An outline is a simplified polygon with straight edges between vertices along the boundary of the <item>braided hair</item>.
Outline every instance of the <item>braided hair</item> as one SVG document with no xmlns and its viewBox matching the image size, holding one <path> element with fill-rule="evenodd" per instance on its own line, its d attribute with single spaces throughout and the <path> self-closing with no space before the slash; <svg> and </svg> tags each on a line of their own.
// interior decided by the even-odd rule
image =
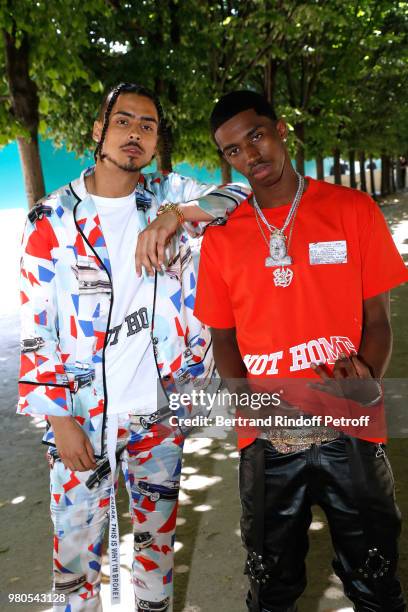
<svg viewBox="0 0 408 612">
<path fill-rule="evenodd" d="M 164 147 L 169 147 L 168 138 L 169 131 L 166 123 L 162 106 L 157 96 L 148 89 L 141 85 L 132 83 L 120 83 L 113 88 L 106 96 L 101 107 L 100 115 L 103 116 L 103 125 L 100 139 L 94 152 L 94 159 L 96 163 L 98 156 L 101 160 L 105 157 L 102 151 L 113 107 L 119 96 L 124 93 L 132 93 L 151 99 L 155 105 L 158 115 L 159 122 L 158 125 L 158 135 L 161 139 Z"/>
</svg>

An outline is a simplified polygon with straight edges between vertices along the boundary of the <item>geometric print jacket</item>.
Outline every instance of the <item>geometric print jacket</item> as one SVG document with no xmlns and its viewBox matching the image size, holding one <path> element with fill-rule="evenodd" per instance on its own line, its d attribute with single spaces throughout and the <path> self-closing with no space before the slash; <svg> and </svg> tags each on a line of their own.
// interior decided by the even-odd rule
<svg viewBox="0 0 408 612">
<path fill-rule="evenodd" d="M 73 416 L 86 432 L 98 457 L 104 454 L 104 434 L 108 401 L 105 376 L 105 350 L 109 339 L 110 319 L 114 299 L 109 256 L 93 199 L 86 191 L 84 177 L 95 170 L 92 166 L 82 173 L 81 177 L 43 199 L 28 215 L 23 238 L 21 264 L 21 352 L 18 413 L 25 415 Z M 181 226 L 166 248 L 165 270 L 150 277 L 143 273 L 150 292 L 150 304 L 147 314 L 158 378 L 165 394 L 201 378 L 208 380 L 214 373 L 210 331 L 193 316 L 197 272 L 189 237 L 198 238 L 209 223 L 190 223 Z M 141 175 L 135 193 L 135 204 L 141 228 L 145 227 L 155 218 L 159 206 L 166 202 L 187 202 L 196 200 L 198 206 L 215 219 L 209 224 L 224 224 L 229 214 L 248 196 L 248 190 L 240 185 L 233 184 L 221 187 L 202 184 L 174 173 L 166 174 L 156 172 Z M 54 445 L 53 428 L 48 426 L 42 442 Z M 141 325 L 147 318 L 134 316 L 133 326 Z"/>
</svg>

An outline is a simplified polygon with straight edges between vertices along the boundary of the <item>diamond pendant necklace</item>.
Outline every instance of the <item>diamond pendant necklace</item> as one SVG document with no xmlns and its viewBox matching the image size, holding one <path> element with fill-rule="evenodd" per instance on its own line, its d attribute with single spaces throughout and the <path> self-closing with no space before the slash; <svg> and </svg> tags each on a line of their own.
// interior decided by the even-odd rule
<svg viewBox="0 0 408 612">
<path fill-rule="evenodd" d="M 294 225 L 294 221 L 304 188 L 304 177 L 296 172 L 298 184 L 297 190 L 288 214 L 283 225 L 280 229 L 267 221 L 254 196 L 253 197 L 255 216 L 258 226 L 269 250 L 270 255 L 265 260 L 265 267 L 276 267 L 273 273 L 274 283 L 276 287 L 286 287 L 291 284 L 293 277 L 293 270 L 287 267 L 293 263 L 292 257 L 288 256 L 288 251 L 290 244 Z M 270 233 L 269 241 L 262 227 L 261 222 L 262 221 Z M 288 242 L 284 232 L 291 223 Z"/>
</svg>

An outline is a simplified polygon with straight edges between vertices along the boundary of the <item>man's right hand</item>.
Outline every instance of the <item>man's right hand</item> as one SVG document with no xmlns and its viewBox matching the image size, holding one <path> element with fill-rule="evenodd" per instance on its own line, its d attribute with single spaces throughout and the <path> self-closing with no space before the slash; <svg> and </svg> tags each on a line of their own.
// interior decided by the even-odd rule
<svg viewBox="0 0 408 612">
<path fill-rule="evenodd" d="M 92 446 L 88 437 L 72 416 L 62 417 L 49 416 L 48 419 L 54 431 L 55 441 L 59 456 L 65 467 L 73 471 L 87 471 L 96 468 L 96 462 Z"/>
<path fill-rule="evenodd" d="M 165 249 L 167 242 L 176 231 L 179 224 L 178 216 L 175 212 L 170 211 L 161 214 L 155 219 L 141 232 L 138 235 L 135 258 L 136 270 L 137 276 L 140 277 L 142 273 L 142 267 L 144 267 L 148 276 L 154 276 L 156 270 L 160 273 L 165 260 Z"/>
</svg>

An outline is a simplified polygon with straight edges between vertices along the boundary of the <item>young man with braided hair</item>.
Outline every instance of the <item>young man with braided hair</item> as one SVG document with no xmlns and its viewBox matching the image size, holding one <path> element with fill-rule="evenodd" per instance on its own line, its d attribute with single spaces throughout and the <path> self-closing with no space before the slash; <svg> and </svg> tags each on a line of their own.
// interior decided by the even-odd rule
<svg viewBox="0 0 408 612">
<path fill-rule="evenodd" d="M 168 426 L 167 392 L 201 377 L 210 378 L 214 369 L 209 331 L 193 316 L 196 278 L 187 233 L 197 237 L 208 222 L 219 222 L 247 196 L 239 187 L 229 186 L 217 189 L 171 173 L 141 174 L 141 170 L 151 162 L 164 126 L 163 112 L 158 99 L 142 86 L 122 83 L 108 94 L 92 132 L 96 143 L 95 166 L 87 169 L 81 176 L 44 199 L 29 213 L 24 235 L 21 267 L 22 289 L 22 346 L 18 412 L 24 415 L 45 415 L 48 425 L 43 441 L 48 445 L 51 485 L 51 513 L 54 526 L 53 572 L 58 608 L 69 612 L 101 610 L 100 594 L 102 542 L 108 520 L 112 603 L 120 602 L 119 542 L 115 498 L 119 462 L 122 466 L 129 495 L 134 535 L 133 579 L 136 611 L 172 611 L 172 583 L 174 540 L 183 440 L 181 432 Z M 136 242 L 138 247 L 137 274 L 134 261 Z M 148 273 L 140 277 L 141 265 L 145 265 Z"/>
<path fill-rule="evenodd" d="M 206 230 L 201 249 L 195 315 L 211 327 L 216 367 L 231 386 L 240 378 L 252 388 L 278 389 L 290 414 L 287 398 L 294 397 L 295 384 L 301 392 L 291 406 L 304 407 L 313 387 L 309 411 L 314 415 L 322 401 L 323 415 L 337 407 L 364 406 L 363 415 L 382 415 L 380 380 L 387 368 L 392 346 L 389 293 L 392 288 L 408 280 L 408 272 L 394 244 L 379 207 L 364 193 L 300 176 L 293 168 L 285 143 L 287 135 L 286 122 L 277 119 L 269 102 L 256 92 L 242 91 L 229 93 L 218 101 L 211 116 L 212 133 L 219 150 L 232 167 L 247 177 L 253 192 L 230 216 L 225 226 Z M 240 459 L 241 535 L 248 554 L 246 569 L 251 584 L 246 603 L 252 612 L 296 612 L 296 603 L 306 586 L 305 558 L 308 550 L 308 531 L 312 518 L 311 505 L 320 504 L 326 515 L 335 552 L 333 566 L 357 612 L 405 612 L 406 606 L 397 573 L 400 514 L 395 502 L 392 473 L 384 448 L 384 428 L 373 436 L 373 429 L 339 431 L 330 427 L 297 429 L 290 426 L 269 429 L 257 436 L 239 435 Z M 348 403 L 334 396 L 337 389 L 348 391 Z"/>
</svg>

